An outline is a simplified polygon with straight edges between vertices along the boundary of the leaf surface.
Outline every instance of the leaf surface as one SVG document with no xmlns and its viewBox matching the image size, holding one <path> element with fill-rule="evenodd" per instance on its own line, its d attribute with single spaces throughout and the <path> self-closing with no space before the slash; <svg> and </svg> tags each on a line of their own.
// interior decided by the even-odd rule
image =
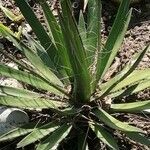
<svg viewBox="0 0 150 150">
<path fill-rule="evenodd" d="M 150 100 L 145 100 L 147 101 L 141 101 L 129 103 L 114 104 L 111 105 L 111 106 L 112 111 L 119 112 L 117 111 L 122 112 L 138 112 L 142 111 L 146 109 L 150 109 Z"/>
<path fill-rule="evenodd" d="M 34 129 L 34 127 L 35 129 L 37 125 L 32 123 L 28 124 L 27 124 L 20 127 L 14 129 L 0 136 L 0 142 L 4 141 L 8 141 L 13 139 L 27 134 L 33 131 Z"/>
<path fill-rule="evenodd" d="M 46 140 L 42 142 L 38 145 L 37 150 L 44 150 L 55 149 L 57 148 L 59 143 L 64 139 L 65 139 L 68 134 L 69 134 L 71 127 L 70 125 L 64 124 L 61 126 L 52 133 Z"/>
<path fill-rule="evenodd" d="M 131 10 L 128 12 L 130 1 L 131 0 L 123 0 L 120 6 L 115 20 L 110 33 L 106 42 L 106 43 L 102 49 L 100 53 L 100 55 L 98 59 L 97 70 L 97 78 L 96 82 L 100 80 L 98 79 L 102 79 L 108 69 L 112 63 L 123 41 L 125 35 L 126 29 L 127 31 L 128 26 L 131 16 L 132 10 Z"/>
<path fill-rule="evenodd" d="M 14 107 L 25 108 L 44 109 L 44 108 L 47 109 L 49 108 L 54 109 L 58 109 L 58 107 L 62 106 L 66 103 L 61 102 L 48 99 L 40 98 L 31 99 L 29 98 L 16 97 L 12 96 L 1 96 L 0 99 L 0 104 L 2 105 Z"/>
<path fill-rule="evenodd" d="M 38 128 L 36 128 L 29 134 L 17 144 L 17 148 L 23 147 L 35 142 L 36 141 L 38 141 L 48 135 L 52 132 L 58 128 L 58 124 L 57 126 L 56 123 L 52 122 L 49 123 L 44 125 Z"/>
<path fill-rule="evenodd" d="M 106 144 L 112 149 L 115 150 L 119 150 L 119 148 L 113 136 L 108 132 L 107 132 L 105 128 L 97 124 L 93 125 L 91 125 L 91 128 L 95 133 L 100 140 Z"/>
<path fill-rule="evenodd" d="M 20 81 L 31 85 L 37 88 L 43 89 L 58 95 L 62 96 L 63 94 L 55 88 L 53 87 L 48 83 L 44 81 L 38 77 L 34 75 L 24 71 L 17 70 L 2 64 L 0 64 L 0 75 L 3 76 L 11 78 L 13 78 Z"/>
<path fill-rule="evenodd" d="M 126 135 L 131 139 L 137 142 L 147 146 L 150 146 L 150 139 L 142 134 L 138 133 L 130 132 L 125 132 Z"/>
<path fill-rule="evenodd" d="M 41 44 L 44 48 L 45 50 L 48 54 L 49 58 L 51 62 L 49 65 L 50 65 L 50 68 L 55 69 L 53 70 L 57 69 L 57 61 L 55 61 L 59 59 L 58 56 L 57 50 L 55 46 L 52 42 L 52 41 L 49 36 L 45 30 L 43 26 L 37 18 L 33 11 L 27 2 L 28 1 L 22 0 L 23 1 L 17 0 L 15 0 L 16 3 L 23 15 L 29 24 L 39 40 Z"/>
<path fill-rule="evenodd" d="M 139 132 L 143 133 L 145 132 L 140 129 L 131 125 L 130 125 L 127 123 L 122 122 L 118 120 L 112 116 L 110 115 L 105 111 L 100 108 L 96 110 L 95 109 L 94 113 L 97 117 L 107 125 L 112 128 L 118 130 L 132 132 Z"/>
<path fill-rule="evenodd" d="M 40 96 L 40 94 L 33 92 L 23 89 L 21 89 L 5 86 L 1 86 L 0 84 L 0 94 L 14 96 L 22 97 L 27 98 L 32 98 L 30 99 L 35 98 L 41 97 Z"/>
<path fill-rule="evenodd" d="M 87 66 L 85 49 L 84 49 L 82 41 L 78 31 L 76 23 L 74 19 L 71 15 L 71 13 L 69 1 L 61 1 L 62 10 L 62 14 L 59 14 L 59 18 L 62 30 L 64 40 L 66 45 L 67 51 L 69 57 L 73 72 L 74 83 L 73 88 L 74 86 L 73 93 L 74 100 L 76 100 L 78 99 L 82 101 L 88 101 L 90 96 L 91 91 L 90 90 L 90 77 Z"/>
</svg>

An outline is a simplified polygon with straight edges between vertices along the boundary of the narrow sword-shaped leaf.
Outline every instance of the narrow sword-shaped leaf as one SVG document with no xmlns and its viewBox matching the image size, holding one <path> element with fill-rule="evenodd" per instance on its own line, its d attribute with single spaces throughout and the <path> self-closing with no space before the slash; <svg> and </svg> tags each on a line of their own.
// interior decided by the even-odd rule
<svg viewBox="0 0 150 150">
<path fill-rule="evenodd" d="M 91 129 L 94 131 L 98 138 L 112 149 L 115 150 L 119 150 L 119 148 L 113 136 L 108 132 L 107 132 L 105 128 L 97 124 L 93 124 L 95 125 L 90 125 Z"/>
<path fill-rule="evenodd" d="M 138 112 L 142 111 L 146 109 L 150 109 L 150 100 L 145 100 L 147 101 L 143 101 L 128 103 L 114 104 L 111 105 L 111 110 L 117 112 Z"/>
<path fill-rule="evenodd" d="M 109 96 L 113 98 L 114 97 L 121 97 L 131 95 L 135 93 L 139 92 L 147 88 L 150 88 L 150 80 L 145 80 L 143 81 L 142 81 L 129 87 L 122 90 L 117 91 L 110 93 L 110 95 Z"/>
<path fill-rule="evenodd" d="M 44 125 L 38 128 L 36 128 L 29 134 L 17 144 L 17 148 L 24 147 L 30 144 L 40 140 L 41 139 L 51 133 L 59 127 L 55 122 L 51 122 L 49 123 Z"/>
<path fill-rule="evenodd" d="M 142 59 L 146 52 L 150 50 L 150 46 L 147 46 L 147 47 L 133 57 L 133 58 L 124 68 L 115 78 L 114 76 L 114 79 L 110 81 L 107 82 L 109 82 L 109 86 L 103 91 L 102 91 L 101 95 L 103 95 L 103 96 L 108 94 L 111 90 L 113 90 L 118 83 L 122 81 L 133 72 L 138 65 Z"/>
<path fill-rule="evenodd" d="M 67 1 L 61 1 L 61 2 L 63 17 L 59 13 L 59 17 L 62 30 L 64 39 L 66 44 L 67 50 L 68 55 L 69 57 L 73 72 L 74 80 L 73 91 L 74 89 L 73 94 L 74 100 L 87 101 L 89 100 L 90 94 L 91 93 L 90 88 L 90 77 L 87 66 L 86 57 L 85 51 L 83 45 L 78 31 L 77 26 L 74 19 L 71 15 L 70 7 L 68 3 L 70 3 Z"/>
<path fill-rule="evenodd" d="M 65 45 L 62 34 L 61 30 L 51 10 L 46 1 L 39 3 L 41 4 L 45 17 L 46 18 L 49 31 L 50 32 L 52 33 L 53 38 L 55 42 L 55 44 L 58 50 L 58 53 L 61 59 L 61 66 L 58 67 L 65 69 L 68 74 L 68 76 L 71 76 L 72 73 L 69 59 L 68 56 L 65 46 Z"/>
<path fill-rule="evenodd" d="M 33 131 L 34 129 L 35 128 L 39 126 L 39 125 L 34 124 L 36 123 L 30 123 L 25 125 L 24 125 L 20 127 L 14 129 L 0 136 L 0 142 L 4 141 L 8 141 L 13 139 L 27 134 Z"/>
<path fill-rule="evenodd" d="M 64 139 L 66 138 L 66 137 L 69 133 L 71 129 L 71 126 L 66 124 L 64 124 L 57 129 L 44 141 L 43 141 L 38 145 L 37 150 L 46 150 L 55 149 L 57 148 L 59 143 Z"/>
<path fill-rule="evenodd" d="M 43 26 L 37 18 L 33 11 L 30 7 L 28 3 L 24 0 L 20 1 L 21 0 L 15 0 L 15 1 L 17 5 L 20 9 L 20 10 L 27 21 L 32 28 L 34 32 L 39 40 L 41 44 L 45 49 L 45 52 L 46 50 L 48 54 L 51 62 L 49 65 L 51 66 L 49 67 L 55 70 L 57 65 L 56 59 L 57 60 L 59 59 L 58 56 L 57 50 L 55 46 L 52 42 L 50 38 L 45 30 Z"/>
<path fill-rule="evenodd" d="M 123 88 L 127 86 L 134 85 L 134 84 L 138 84 L 139 82 L 139 85 L 142 81 L 143 79 L 143 81 L 146 80 L 144 81 L 148 80 L 146 81 L 150 80 L 150 69 L 144 69 L 146 70 L 142 70 L 136 71 L 136 69 L 134 73 L 136 74 L 131 74 L 133 75 L 126 78 L 117 84 L 111 91 L 112 92 L 114 92 Z"/>
<path fill-rule="evenodd" d="M 123 41 L 125 33 L 127 29 L 131 16 L 132 10 L 131 10 L 128 12 L 130 1 L 131 0 L 123 0 L 120 6 L 115 20 L 110 33 L 106 42 L 106 43 L 102 49 L 99 55 L 99 57 L 97 63 L 97 72 L 96 74 L 97 78 L 96 82 L 100 81 L 99 80 L 100 78 L 101 80 L 110 66 L 116 55 Z"/>
<path fill-rule="evenodd" d="M 80 11 L 79 21 L 78 28 L 81 39 L 83 43 L 84 49 L 86 47 L 87 41 L 87 32 L 86 25 L 83 13 L 84 12 Z"/>
<path fill-rule="evenodd" d="M 12 21 L 17 21 L 15 22 L 22 20 L 23 18 L 23 16 L 21 15 L 16 15 L 11 11 L 7 8 L 2 6 L 1 1 L 0 3 L 0 7 L 1 9 L 8 18 Z"/>
<path fill-rule="evenodd" d="M 56 76 L 50 69 L 49 67 L 44 64 L 44 62 L 42 62 L 41 58 L 36 54 L 28 47 L 22 42 L 19 40 L 13 35 L 9 32 L 8 31 L 5 27 L 5 25 L 4 27 L 1 23 L 0 28 L 0 30 L 3 34 L 4 35 L 7 37 L 8 36 L 10 41 L 12 41 L 18 49 L 22 51 L 28 59 L 34 66 L 43 76 L 43 77 L 47 77 L 45 78 L 51 81 L 50 82 L 58 85 L 60 86 L 64 85 L 61 82 Z"/>
<path fill-rule="evenodd" d="M 37 88 L 43 89 L 58 95 L 62 96 L 63 94 L 55 88 L 53 87 L 49 84 L 45 82 L 41 79 L 36 76 L 33 75 L 27 72 L 22 71 L 14 69 L 10 67 L 6 66 L 2 64 L 0 64 L 0 75 L 7 77 L 13 78 L 15 79 L 31 85 Z"/>
<path fill-rule="evenodd" d="M 0 104 L 2 105 L 14 107 L 25 108 L 32 108 L 37 109 L 35 108 L 41 109 L 45 109 L 43 108 L 47 109 L 49 108 L 54 109 L 58 109 L 58 107 L 64 106 L 65 103 L 58 101 L 50 100 L 52 99 L 36 98 L 34 99 L 26 98 L 11 96 L 1 96 L 0 99 Z"/>
<path fill-rule="evenodd" d="M 130 132 L 124 132 L 129 138 L 137 142 L 147 146 L 150 146 L 150 139 L 142 134 L 138 133 Z"/>
<path fill-rule="evenodd" d="M 87 137 L 88 133 L 81 133 L 81 131 L 78 135 L 78 141 L 77 139 L 78 146 L 78 150 L 88 150 Z"/>
<path fill-rule="evenodd" d="M 88 1 L 87 20 L 87 43 L 85 43 L 86 50 L 88 62 L 89 67 L 91 65 L 92 65 L 96 56 L 96 50 L 99 54 L 101 47 L 101 1 L 99 0 L 90 0 Z"/>
<path fill-rule="evenodd" d="M 30 48 L 31 46 L 30 50 L 34 51 L 40 58 L 44 64 L 48 67 L 57 75 L 59 75 L 58 71 L 56 69 L 53 65 L 53 62 L 49 59 L 49 55 L 48 54 L 45 50 L 44 48 L 40 43 L 40 42 L 31 37 L 32 36 L 25 33 L 24 35 L 27 39 L 29 43 Z"/>
<path fill-rule="evenodd" d="M 112 116 L 110 115 L 105 111 L 100 108 L 98 109 L 97 109 L 93 111 L 96 116 L 107 125 L 112 128 L 118 130 L 132 132 L 139 132 L 143 133 L 145 132 L 140 129 L 136 127 L 132 126 L 127 123 L 122 122 L 118 120 Z"/>
<path fill-rule="evenodd" d="M 0 84 L 0 94 L 8 95 L 13 96 L 15 96 L 27 98 L 31 98 L 31 99 L 40 97 L 40 94 L 33 92 L 23 89 L 21 89 L 5 86 L 1 86 Z"/>
<path fill-rule="evenodd" d="M 129 86 L 135 84 L 140 81 L 146 79 L 150 78 L 150 70 L 148 67 L 147 69 L 139 70 L 135 70 L 128 76 L 123 80 L 116 85 L 111 91 L 112 92 L 122 89 L 124 87 Z M 119 74 L 117 75 L 113 78 L 111 79 L 107 82 L 100 85 L 100 87 L 102 90 L 102 91 L 110 86 L 110 84 L 114 84 L 112 83 L 116 82 L 120 75 Z"/>
<path fill-rule="evenodd" d="M 147 88 L 150 88 L 150 79 L 148 80 L 144 80 L 144 81 L 139 83 L 139 85 L 138 83 L 136 87 L 132 92 L 132 93 L 136 93 L 143 90 Z"/>
</svg>

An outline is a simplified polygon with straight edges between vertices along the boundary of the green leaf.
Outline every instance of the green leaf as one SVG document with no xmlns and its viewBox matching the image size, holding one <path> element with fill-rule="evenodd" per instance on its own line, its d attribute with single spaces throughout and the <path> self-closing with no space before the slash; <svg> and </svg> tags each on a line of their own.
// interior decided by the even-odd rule
<svg viewBox="0 0 150 150">
<path fill-rule="evenodd" d="M 26 98 L 30 98 L 31 99 L 40 97 L 40 94 L 23 89 L 21 89 L 5 86 L 1 86 L 0 84 L 0 94 L 6 95 L 15 96 Z"/>
<path fill-rule="evenodd" d="M 137 142 L 147 146 L 149 147 L 150 145 L 150 141 L 149 137 L 145 137 L 143 134 L 131 132 L 125 132 L 126 135 L 131 139 Z"/>
<path fill-rule="evenodd" d="M 147 88 L 150 88 L 150 80 L 145 80 L 142 82 L 138 83 L 135 89 L 131 91 L 133 92 L 130 94 L 136 93 L 143 90 Z"/>
<path fill-rule="evenodd" d="M 79 21 L 78 28 L 79 33 L 83 43 L 84 49 L 86 47 L 87 41 L 87 31 L 85 21 L 84 16 L 82 11 L 80 11 Z"/>
<path fill-rule="evenodd" d="M 65 103 L 59 101 L 55 101 L 50 99 L 38 98 L 33 99 L 27 98 L 18 97 L 10 96 L 1 96 L 0 99 L 0 104 L 2 105 L 14 107 L 25 108 L 32 108 L 37 109 L 35 108 L 42 109 L 47 109 L 49 108 L 54 109 L 58 109 L 58 107 L 60 107 L 64 105 Z"/>
<path fill-rule="evenodd" d="M 139 92 L 145 89 L 150 87 L 150 80 L 145 80 L 143 81 L 142 81 L 129 87 L 122 90 L 113 92 L 109 95 L 111 98 L 116 97 L 121 97 L 131 95 L 135 93 Z"/>
<path fill-rule="evenodd" d="M 17 144 L 17 148 L 24 147 L 28 145 L 37 141 L 38 141 L 44 137 L 48 135 L 58 128 L 58 124 L 57 126 L 56 123 L 52 122 L 49 123 L 44 125 L 38 128 L 36 128 L 29 134 Z"/>
<path fill-rule="evenodd" d="M 30 123 L 25 125 L 24 125 L 20 127 L 14 129 L 0 136 L 0 142 L 4 141 L 8 141 L 13 139 L 27 134 L 33 131 L 35 127 L 36 128 L 38 126 L 40 126 L 35 124 L 36 123 L 32 124 L 34 123 Z"/>
<path fill-rule="evenodd" d="M 112 92 L 119 90 L 127 86 L 129 86 L 135 84 L 140 81 L 146 79 L 150 78 L 150 70 L 148 67 L 147 69 L 139 70 L 135 70 L 128 76 L 123 80 L 116 85 L 111 91 Z M 113 83 L 117 81 L 119 77 L 121 72 L 113 78 L 111 79 L 107 82 L 100 85 L 100 87 L 102 90 L 102 91 L 110 86 L 110 84 L 112 85 Z"/>
<path fill-rule="evenodd" d="M 150 79 L 150 69 L 146 69 L 144 70 L 135 70 L 131 76 L 129 76 L 117 84 L 111 91 L 112 92 L 114 92 L 123 88 L 127 86 L 133 85 L 134 84 L 138 84 L 139 82 L 139 85 L 141 81 L 146 79 Z"/>
<path fill-rule="evenodd" d="M 50 9 L 50 8 L 46 1 L 42 1 L 41 4 L 47 23 L 48 27 L 50 33 L 52 33 L 53 38 L 58 51 L 58 53 L 61 59 L 61 63 L 59 64 L 60 66 L 58 67 L 63 68 L 64 68 L 68 74 L 68 76 L 71 76 L 72 72 L 71 74 L 71 68 L 70 63 L 67 52 L 63 38 L 61 30 L 51 10 Z"/>
<path fill-rule="evenodd" d="M 39 56 L 35 53 L 28 47 L 22 42 L 13 35 L 12 34 L 12 33 L 7 31 L 6 27 L 1 24 L 0 25 L 0 31 L 3 32 L 3 36 L 4 34 L 6 38 L 8 35 L 9 40 L 13 42 L 18 49 L 21 50 L 32 64 L 44 78 L 48 79 L 51 83 L 61 86 L 63 86 L 63 84 L 61 82 L 56 76 L 50 69 L 47 65 L 44 64 L 44 63 Z"/>
<path fill-rule="evenodd" d="M 48 54 L 45 50 L 43 46 L 39 43 L 40 42 L 34 39 L 29 35 L 28 34 L 24 34 L 27 39 L 30 46 L 31 46 L 30 50 L 34 52 L 34 54 L 35 52 L 37 56 L 38 54 L 38 57 L 42 60 L 43 64 L 44 64 L 49 68 L 50 68 L 52 72 L 53 72 L 58 76 L 59 74 L 55 67 L 54 68 L 53 63 L 50 59 Z M 18 48 L 20 48 L 17 43 L 16 45 L 19 50 L 23 50 Z"/>
<path fill-rule="evenodd" d="M 103 122 L 108 126 L 114 129 L 123 131 L 134 132 L 139 132 L 143 133 L 145 132 L 140 129 L 136 127 L 132 126 L 127 123 L 122 122 L 116 119 L 112 116 L 110 115 L 105 111 L 100 108 L 95 110 L 94 109 L 94 114 Z"/>
<path fill-rule="evenodd" d="M 57 129 L 44 141 L 43 141 L 38 145 L 37 150 L 46 150 L 55 149 L 57 148 L 59 143 L 64 139 L 66 138 L 66 137 L 69 133 L 71 129 L 71 126 L 66 124 L 64 124 Z"/>
<path fill-rule="evenodd" d="M 10 35 L 15 36 L 15 34 L 8 27 L 5 26 L 2 23 L 0 23 L 0 36 L 5 36 L 5 32 L 10 34 Z M 4 32 L 4 31 L 6 31 Z"/>
<path fill-rule="evenodd" d="M 4 8 L 0 2 L 0 7 L 4 14 L 12 21 L 17 21 L 15 22 L 22 20 L 23 18 L 23 16 L 21 15 L 17 15 L 19 16 L 12 14 L 14 13 L 5 7 Z"/>
<path fill-rule="evenodd" d="M 77 144 L 78 142 L 78 150 L 88 150 L 88 146 L 87 142 L 88 130 L 87 133 L 80 132 L 77 137 L 78 137 Z"/>
<path fill-rule="evenodd" d="M 6 57 L 13 62 L 18 66 L 23 69 L 28 71 L 34 74 L 36 74 L 35 69 L 36 68 L 33 68 L 32 64 L 31 64 L 28 62 L 24 60 L 17 60 L 15 56 L 9 54 L 2 48 L 0 48 L 0 52 Z"/>
<path fill-rule="evenodd" d="M 95 125 L 90 125 L 91 128 L 95 133 L 100 140 L 106 144 L 112 149 L 115 150 L 119 150 L 119 148 L 113 136 L 108 132 L 107 132 L 105 128 L 97 124 L 93 124 Z"/>
<path fill-rule="evenodd" d="M 104 96 L 106 95 L 112 91 L 113 91 L 113 90 L 117 85 L 118 84 L 131 74 L 135 69 L 138 65 L 142 59 L 146 52 L 150 50 L 150 46 L 148 46 L 140 52 L 136 54 L 124 68 L 119 74 L 115 76 L 112 80 L 108 81 L 107 85 L 108 85 L 110 86 L 106 87 L 106 89 L 101 92 L 103 94 L 100 94 Z"/>
<path fill-rule="evenodd" d="M 82 43 L 81 38 L 78 31 L 76 23 L 74 19 L 71 15 L 71 13 L 70 6 L 68 1 L 61 1 L 62 10 L 62 14 L 59 14 L 59 18 L 62 30 L 64 40 L 65 40 L 67 51 L 69 57 L 73 72 L 74 82 L 73 88 L 74 87 L 73 95 L 75 102 L 77 99 L 83 102 L 84 101 L 88 101 L 90 96 L 91 91 L 90 90 L 90 77 L 87 66 L 85 50 Z"/>
<path fill-rule="evenodd" d="M 37 88 L 44 89 L 44 90 L 48 90 L 48 91 L 61 96 L 63 95 L 62 93 L 53 87 L 49 84 L 45 82 L 41 79 L 38 77 L 27 72 L 22 71 L 14 69 L 10 67 L 6 66 L 2 64 L 0 64 L 0 75 L 7 77 L 13 78 L 15 79 L 31 85 Z"/>
<path fill-rule="evenodd" d="M 119 112 L 117 111 L 122 112 L 138 112 L 142 111 L 146 109 L 150 109 L 150 100 L 146 100 L 148 101 L 143 101 L 128 103 L 116 104 L 112 104 L 111 106 L 111 110 L 115 112 Z"/>
<path fill-rule="evenodd" d="M 88 65 L 89 66 L 91 70 L 90 71 L 92 75 L 91 89 L 92 93 L 94 92 L 97 84 L 97 74 L 96 72 L 98 71 L 99 65 L 100 64 L 96 63 L 96 65 L 94 65 L 92 64 L 98 61 L 97 60 L 99 59 L 101 52 L 101 12 L 102 8 L 101 1 L 99 0 L 90 0 L 88 1 L 87 10 L 87 39 L 85 43 L 84 41 L 84 45 L 86 50 L 87 55 Z M 93 71 L 94 73 L 91 72 Z"/>
<path fill-rule="evenodd" d="M 100 78 L 101 80 L 112 63 L 123 41 L 126 31 L 128 27 L 129 22 L 131 17 L 132 10 L 131 10 L 128 12 L 130 1 L 131 0 L 123 0 L 120 6 L 115 20 L 110 33 L 106 42 L 106 43 L 102 49 L 100 53 L 100 55 L 98 59 L 97 66 L 97 78 L 96 82 L 100 81 L 99 80 Z"/>
<path fill-rule="evenodd" d="M 49 56 L 51 63 L 49 64 L 51 68 L 55 70 L 57 66 L 57 61 L 55 60 L 59 60 L 59 59 L 56 47 L 55 46 L 52 42 L 50 38 L 45 30 L 43 26 L 37 18 L 33 11 L 30 7 L 28 3 L 24 0 L 20 1 L 21 0 L 15 0 L 15 1 L 17 5 L 20 9 L 20 10 L 27 21 L 32 28 L 34 32 L 39 40 L 41 44 L 47 52 Z"/>
<path fill-rule="evenodd" d="M 99 54 L 101 47 L 101 1 L 99 0 L 90 0 L 88 1 L 87 20 L 87 43 L 85 43 L 86 51 L 87 55 L 88 63 L 89 66 L 93 64 L 95 58 L 96 50 Z"/>
</svg>

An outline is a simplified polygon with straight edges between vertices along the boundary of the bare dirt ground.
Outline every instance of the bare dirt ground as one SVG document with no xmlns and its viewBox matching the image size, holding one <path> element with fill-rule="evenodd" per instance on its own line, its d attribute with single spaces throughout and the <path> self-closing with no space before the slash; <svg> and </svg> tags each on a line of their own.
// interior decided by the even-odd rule
<svg viewBox="0 0 150 150">
<path fill-rule="evenodd" d="M 122 46 L 116 58 L 107 78 L 109 78 L 115 74 L 123 68 L 124 66 L 135 53 L 143 49 L 146 45 L 150 43 L 150 0 L 143 0 L 141 3 L 133 5 L 133 9 L 132 18 Z M 102 1 L 103 9 L 102 14 L 103 26 L 102 33 L 104 41 L 107 37 L 111 28 L 113 22 L 117 11 L 118 5 L 114 3 L 109 0 L 104 0 Z M 146 131 L 147 131 L 147 137 L 149 137 L 150 139 L 150 115 L 144 114 L 139 115 L 133 114 L 129 114 L 125 115 L 123 114 L 119 114 L 118 117 L 122 119 L 120 120 L 125 120 L 141 128 Z M 127 140 L 123 140 L 125 136 L 118 133 L 117 134 L 121 139 L 120 141 L 119 139 L 120 146 L 120 150 L 149 150 L 150 148 L 147 147 L 134 142 L 130 140 L 130 142 L 127 142 Z M 0 38 L 0 44 L 3 45 L 7 52 L 8 52 L 14 55 L 19 59 L 20 55 L 14 48 L 12 44 L 2 38 Z M 129 100 L 136 99 L 135 98 L 139 100 L 150 99 L 150 88 L 149 88 L 135 95 L 125 98 L 125 100 Z M 0 22 L 1 22 L 10 27 L 12 30 L 17 31 L 17 29 L 20 25 L 20 23 L 15 23 L 11 21 L 0 11 Z M 2 4 L 6 7 L 13 11 L 15 14 L 19 14 L 19 11 L 12 0 L 1 0 Z M 148 52 L 143 59 L 138 68 L 142 69 L 145 68 L 150 68 L 150 52 Z M 29 0 L 31 6 L 35 10 L 38 17 L 41 21 L 42 22 L 43 21 L 42 14 L 39 7 L 36 6 L 34 0 Z M 1 62 L 5 62 L 9 61 L 4 55 L 0 54 L 0 60 Z M 12 150 L 11 146 L 6 150 L 10 149 Z M 5 149 L 0 147 L 0 150 Z M 104 148 L 100 148 L 102 149 L 106 149 L 105 146 Z"/>
</svg>

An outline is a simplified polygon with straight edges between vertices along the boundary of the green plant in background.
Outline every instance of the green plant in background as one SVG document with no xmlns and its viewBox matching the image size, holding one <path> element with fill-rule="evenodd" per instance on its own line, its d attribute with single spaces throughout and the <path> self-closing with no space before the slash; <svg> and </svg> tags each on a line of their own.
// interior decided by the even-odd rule
<svg viewBox="0 0 150 150">
<path fill-rule="evenodd" d="M 90 148 L 89 136 L 93 134 L 109 147 L 116 150 L 119 149 L 116 138 L 112 135 L 116 131 L 120 131 L 132 140 L 148 146 L 150 145 L 150 140 L 144 135 L 145 131 L 129 124 L 125 122 L 118 121 L 113 115 L 120 112 L 129 113 L 140 113 L 144 110 L 150 108 L 150 100 L 141 101 L 136 102 L 134 98 L 132 103 L 118 103 L 121 97 L 135 93 L 150 87 L 150 69 L 139 70 L 135 70 L 145 53 L 150 50 L 150 46 L 148 46 L 134 56 L 124 68 L 108 81 L 103 84 L 103 79 L 111 65 L 121 45 L 131 17 L 132 9 L 129 10 L 129 0 L 123 0 L 118 11 L 117 15 L 107 40 L 104 46 L 102 46 L 101 39 L 101 0 L 88 0 L 88 8 L 86 25 L 81 12 L 80 17 L 78 26 L 71 14 L 69 1 L 60 0 L 62 12 L 58 10 L 59 18 L 59 22 L 57 22 L 45 0 L 38 0 L 41 6 L 44 14 L 48 32 L 43 27 L 25 0 L 15 0 L 23 15 L 32 28 L 38 40 L 37 41 L 26 35 L 29 43 L 26 44 L 19 40 L 10 29 L 0 23 L 0 31 L 1 35 L 11 41 L 22 54 L 27 61 L 16 60 L 10 56 L 9 58 L 14 61 L 17 65 L 22 67 L 22 70 L 17 70 L 0 63 L 0 72 L 1 76 L 10 77 L 36 88 L 40 92 L 36 92 L 26 89 L 20 89 L 4 86 L 0 86 L 0 92 L 4 95 L 0 97 L 0 104 L 6 106 L 23 108 L 24 109 L 47 109 L 47 115 L 52 115 L 49 122 L 41 125 L 40 123 L 35 125 L 31 124 L 26 125 L 16 128 L 0 137 L 0 141 L 7 141 L 24 135 L 25 137 L 17 144 L 17 148 L 24 147 L 37 141 L 41 141 L 35 145 L 37 150 L 57 149 L 61 143 L 71 143 L 71 139 L 77 141 L 67 149 L 79 149 L 84 150 Z"/>
</svg>

